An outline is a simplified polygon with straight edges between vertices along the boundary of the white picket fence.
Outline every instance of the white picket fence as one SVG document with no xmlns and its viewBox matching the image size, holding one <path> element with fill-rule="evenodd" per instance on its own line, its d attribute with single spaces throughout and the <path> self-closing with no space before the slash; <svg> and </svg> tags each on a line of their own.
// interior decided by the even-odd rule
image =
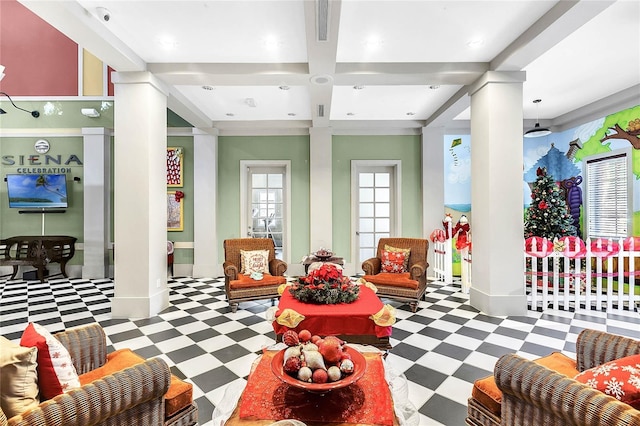
<svg viewBox="0 0 640 426">
<path fill-rule="evenodd" d="M 576 237 L 571 237 L 552 241 L 534 236 L 525 242 L 524 259 L 525 276 L 523 280 L 530 310 L 564 309 L 622 311 L 640 309 L 640 268 L 636 267 L 636 262 L 640 262 L 640 237 L 630 237 L 615 241 L 601 239 L 584 241 Z M 452 240 L 433 237 L 446 235 L 437 230 L 432 233 L 431 240 L 434 250 L 434 273 L 436 280 L 448 283 L 453 283 L 452 268 Z M 464 248 L 461 252 L 461 268 L 462 290 L 467 293 L 472 284 L 472 256 L 470 250 Z"/>
<path fill-rule="evenodd" d="M 449 228 L 445 234 L 445 230 L 441 229 L 434 230 L 431 236 L 431 240 L 434 250 L 434 263 L 433 270 L 436 280 L 448 283 L 453 283 L 452 266 L 452 251 L 451 238 L 443 238 L 446 235 L 451 236 L 452 227 L 451 222 L 447 222 L 446 226 Z"/>
<path fill-rule="evenodd" d="M 616 241 L 599 239 L 583 241 L 576 237 L 566 237 L 559 240 L 550 241 L 546 239 L 533 237 L 525 242 L 525 276 L 524 283 L 530 310 L 568 308 L 591 310 L 635 310 L 640 301 L 640 270 L 636 270 L 635 263 L 640 256 L 640 237 L 632 237 Z"/>
<path fill-rule="evenodd" d="M 434 267 L 433 269 L 436 280 L 448 283 L 453 283 L 453 272 L 452 267 L 453 261 L 452 256 L 453 252 L 452 245 L 452 222 L 445 222 L 444 225 L 449 229 L 436 229 L 431 235 L 431 239 L 434 249 Z M 461 262 L 461 277 L 462 291 L 467 294 L 471 285 L 471 251 L 468 246 L 467 248 L 460 250 Z M 450 238 L 443 238 L 448 235 Z"/>
</svg>

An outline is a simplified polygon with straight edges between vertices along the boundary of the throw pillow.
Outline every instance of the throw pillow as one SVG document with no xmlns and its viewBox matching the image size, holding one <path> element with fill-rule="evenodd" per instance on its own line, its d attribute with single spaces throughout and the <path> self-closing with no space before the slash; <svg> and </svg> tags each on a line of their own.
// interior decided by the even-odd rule
<svg viewBox="0 0 640 426">
<path fill-rule="evenodd" d="M 396 252 L 384 250 L 382 252 L 381 264 L 381 268 L 382 272 L 395 273 L 404 273 L 405 271 L 404 265 L 405 259 L 405 253 L 401 252 Z"/>
<path fill-rule="evenodd" d="M 253 272 L 269 273 L 269 266 L 268 262 L 269 250 L 259 250 L 249 251 L 241 250 L 241 274 L 249 275 Z"/>
<path fill-rule="evenodd" d="M 576 376 L 575 380 L 584 383 L 636 408 L 640 410 L 640 353 L 608 362 L 601 365 L 584 371 Z"/>
<path fill-rule="evenodd" d="M 59 394 L 66 392 L 71 389 L 80 387 L 78 376 L 69 353 L 63 345 L 43 327 L 37 324 L 29 323 L 21 338 L 20 345 L 24 347 L 37 347 L 38 377 L 40 392 L 41 399 L 50 399 Z"/>
<path fill-rule="evenodd" d="M 4 337 L 0 337 L 0 406 L 5 415 L 10 418 L 27 410 L 37 407 L 39 403 L 37 375 L 37 348 L 26 348 L 12 342 Z"/>
<path fill-rule="evenodd" d="M 409 270 L 409 265 L 408 265 L 411 249 L 407 249 L 394 247 L 387 244 L 385 244 L 384 249 L 385 250 L 393 252 L 401 252 L 405 254 L 405 258 L 403 266 L 406 272 L 407 271 Z"/>
</svg>

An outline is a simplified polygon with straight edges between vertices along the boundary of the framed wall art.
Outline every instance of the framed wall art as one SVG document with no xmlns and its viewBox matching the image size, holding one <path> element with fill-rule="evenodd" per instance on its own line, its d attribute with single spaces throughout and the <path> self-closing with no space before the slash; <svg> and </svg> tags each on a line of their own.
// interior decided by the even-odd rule
<svg viewBox="0 0 640 426">
<path fill-rule="evenodd" d="M 166 151 L 167 152 L 166 159 L 166 182 L 168 187 L 183 187 L 183 147 L 168 147 Z"/>
<path fill-rule="evenodd" d="M 183 211 L 184 213 L 183 203 L 180 196 L 176 197 L 176 193 L 182 194 L 182 191 L 168 191 L 167 194 L 167 231 L 183 231 Z"/>
</svg>

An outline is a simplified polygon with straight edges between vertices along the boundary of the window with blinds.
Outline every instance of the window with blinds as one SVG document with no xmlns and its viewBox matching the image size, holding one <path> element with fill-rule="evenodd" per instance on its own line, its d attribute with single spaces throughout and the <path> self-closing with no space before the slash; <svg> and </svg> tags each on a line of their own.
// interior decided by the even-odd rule
<svg viewBox="0 0 640 426">
<path fill-rule="evenodd" d="M 584 159 L 584 175 L 586 179 L 585 214 L 587 237 L 592 238 L 619 238 L 628 236 L 631 216 L 631 174 L 630 156 L 628 152 L 617 151 L 590 157 Z"/>
</svg>

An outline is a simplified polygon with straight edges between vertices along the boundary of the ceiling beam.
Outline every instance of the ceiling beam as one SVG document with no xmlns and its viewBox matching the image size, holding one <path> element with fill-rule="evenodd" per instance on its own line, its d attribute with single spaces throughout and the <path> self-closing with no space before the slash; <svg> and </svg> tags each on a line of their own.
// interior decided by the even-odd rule
<svg viewBox="0 0 640 426">
<path fill-rule="evenodd" d="M 490 66 L 491 70 L 502 71 L 522 70 L 528 65 L 548 50 L 613 4 L 616 0 L 583 1 L 573 0 L 560 1 L 493 59 Z"/>
<path fill-rule="evenodd" d="M 336 66 L 337 50 L 341 5 L 341 0 L 317 0 L 313 1 L 305 1 L 304 6 L 305 26 L 309 74 L 310 82 L 309 90 L 312 115 L 312 127 L 330 127 L 330 113 L 333 89 L 333 80 L 332 76 L 335 72 Z"/>
<path fill-rule="evenodd" d="M 128 46 L 112 34 L 101 20 L 92 12 L 84 8 L 77 1 L 48 1 L 18 0 L 20 3 L 82 47 L 119 72 L 140 71 L 146 71 L 146 63 Z"/>
</svg>

